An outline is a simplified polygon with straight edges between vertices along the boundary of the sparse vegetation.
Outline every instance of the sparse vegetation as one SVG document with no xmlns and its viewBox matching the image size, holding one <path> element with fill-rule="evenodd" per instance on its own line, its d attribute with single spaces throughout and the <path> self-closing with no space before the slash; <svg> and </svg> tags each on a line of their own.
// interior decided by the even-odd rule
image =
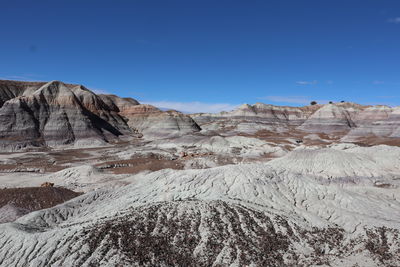
<svg viewBox="0 0 400 267">
<path fill-rule="evenodd" d="M 391 250 L 391 245 L 393 245 L 388 238 L 391 235 L 394 242 L 398 241 L 398 231 L 394 230 L 388 228 L 383 226 L 384 227 L 380 227 L 373 229 L 369 229 L 366 231 L 367 237 L 365 247 L 374 257 L 378 259 L 381 264 L 387 264 L 391 260 L 396 260 L 396 257 Z M 394 253 L 400 252 L 398 251 Z"/>
<path fill-rule="evenodd" d="M 0 189 L 0 207 L 8 204 L 12 204 L 18 207 L 30 210 L 31 211 L 42 209 L 49 208 L 78 196 L 82 194 L 60 187 L 27 187 L 23 188 L 16 188 Z"/>
<path fill-rule="evenodd" d="M 211 266 L 216 262 L 219 255 L 230 251 L 225 257 L 224 262 L 232 264 L 237 260 L 241 266 L 254 264 L 258 266 L 280 266 L 284 264 L 283 254 L 290 248 L 289 236 L 276 230 L 272 221 L 265 213 L 253 211 L 239 205 L 229 205 L 222 201 L 205 202 L 201 201 L 177 201 L 170 203 L 166 202 L 148 206 L 132 209 L 131 214 L 118 219 L 98 225 L 88 232 L 86 243 L 89 245 L 88 258 L 96 251 L 104 252 L 103 256 L 109 251 L 120 251 L 125 262 L 130 263 L 138 263 L 143 266 Z M 175 214 L 180 210 L 186 210 L 184 216 L 176 217 L 169 217 L 168 214 Z M 207 239 L 202 238 L 201 228 L 206 228 L 210 233 Z M 195 249 L 202 246 L 202 254 L 207 257 L 200 257 L 194 253 Z M 91 264 L 98 264 L 97 259 L 92 259 Z M 286 220 L 282 227 L 289 227 Z M 251 234 L 242 231 L 248 228 Z M 220 219 L 226 217 L 226 221 Z"/>
</svg>

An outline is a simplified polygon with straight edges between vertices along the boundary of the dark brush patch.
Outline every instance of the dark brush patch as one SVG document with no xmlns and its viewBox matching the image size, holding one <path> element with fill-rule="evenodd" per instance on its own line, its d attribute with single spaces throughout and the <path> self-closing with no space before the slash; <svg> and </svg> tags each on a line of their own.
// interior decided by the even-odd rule
<svg viewBox="0 0 400 267">
<path fill-rule="evenodd" d="M 199 201 L 179 201 L 170 203 L 162 203 L 133 209 L 130 215 L 92 227 L 88 234 L 85 242 L 89 248 L 88 258 L 96 251 L 104 257 L 110 250 L 120 251 L 125 262 L 129 264 L 137 264 L 141 266 L 210 266 L 216 262 L 218 256 L 224 249 L 229 251 L 230 262 L 225 263 L 229 265 L 238 260 L 239 265 L 247 265 L 252 263 L 258 266 L 279 266 L 284 263 L 283 255 L 289 248 L 290 243 L 288 237 L 276 231 L 270 218 L 262 212 L 256 212 L 237 205 L 229 205 L 222 201 L 203 202 Z M 202 236 L 199 228 L 200 224 L 209 233 L 207 237 Z M 195 250 L 197 246 L 202 246 L 201 253 L 195 254 Z M 184 210 L 184 216 L 177 216 L 178 211 Z M 94 265 L 100 263 L 94 260 L 90 263 Z M 190 206 L 186 207 L 189 202 Z"/>
<path fill-rule="evenodd" d="M 64 202 L 81 195 L 81 193 L 78 193 L 65 188 L 57 187 L 28 187 L 24 188 L 14 188 L 0 189 L 0 207 L 8 204 L 12 204 L 18 207 L 30 210 L 31 211 L 49 208 Z"/>
<path fill-rule="evenodd" d="M 367 238 L 366 239 L 365 247 L 371 254 L 374 258 L 378 259 L 380 263 L 386 266 L 396 266 L 396 262 L 399 263 L 400 261 L 400 249 L 399 230 L 391 229 L 384 227 L 377 227 L 373 229 L 367 229 L 366 234 Z M 398 249 L 392 250 L 393 245 L 397 246 Z"/>
</svg>

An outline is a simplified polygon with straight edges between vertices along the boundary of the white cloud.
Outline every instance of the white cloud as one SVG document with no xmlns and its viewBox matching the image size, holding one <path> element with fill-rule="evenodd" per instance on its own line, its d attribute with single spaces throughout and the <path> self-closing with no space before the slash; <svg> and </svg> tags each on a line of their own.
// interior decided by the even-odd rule
<svg viewBox="0 0 400 267">
<path fill-rule="evenodd" d="M 392 18 L 388 19 L 388 21 L 389 23 L 400 24 L 400 17 L 395 17 L 397 18 Z"/>
<path fill-rule="evenodd" d="M 314 85 L 318 83 L 318 81 L 316 80 L 312 80 L 314 81 L 297 81 L 296 84 L 301 85 Z"/>
<path fill-rule="evenodd" d="M 311 101 L 315 101 L 320 104 L 324 104 L 329 102 L 328 100 L 324 100 L 312 99 L 310 97 L 306 96 L 268 96 L 264 97 L 260 97 L 259 99 L 261 99 L 279 103 L 283 103 L 300 104 L 304 105 L 309 104 L 310 104 Z"/>
<path fill-rule="evenodd" d="M 230 111 L 236 108 L 239 105 L 235 105 L 226 103 L 215 103 L 193 102 L 181 102 L 159 101 L 154 101 L 142 102 L 139 103 L 145 104 L 149 104 L 155 106 L 159 108 L 176 110 L 187 113 L 201 113 L 199 112 L 208 113 L 215 113 L 223 111 Z"/>
</svg>

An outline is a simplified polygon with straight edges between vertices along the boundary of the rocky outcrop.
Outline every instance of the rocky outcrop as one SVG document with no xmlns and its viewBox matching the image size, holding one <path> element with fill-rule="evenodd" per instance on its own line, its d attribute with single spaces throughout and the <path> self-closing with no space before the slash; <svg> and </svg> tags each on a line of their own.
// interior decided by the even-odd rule
<svg viewBox="0 0 400 267">
<path fill-rule="evenodd" d="M 51 147 L 68 145 L 83 146 L 96 146 L 136 136 L 143 136 L 150 139 L 164 138 L 198 132 L 203 129 L 203 133 L 215 132 L 229 136 L 239 134 L 258 136 L 279 136 L 283 133 L 289 138 L 300 139 L 309 134 L 324 135 L 326 139 L 354 142 L 376 138 L 394 139 L 400 137 L 400 108 L 393 108 L 382 106 L 364 106 L 348 102 L 322 105 L 314 105 L 302 107 L 294 107 L 276 106 L 260 103 L 252 105 L 244 104 L 232 111 L 213 114 L 204 113 L 188 115 L 175 111 L 162 111 L 150 105 L 143 105 L 131 98 L 123 98 L 113 95 L 96 94 L 81 85 L 67 84 L 57 81 L 47 83 L 33 82 L 0 81 L 0 151 L 11 151 L 29 147 Z"/>
<path fill-rule="evenodd" d="M 41 184 L 41 187 L 53 187 L 54 185 L 54 183 L 49 182 L 45 182 Z"/>
<path fill-rule="evenodd" d="M 179 134 L 182 134 L 200 131 L 200 128 L 194 120 L 189 116 L 173 110 L 167 111 L 164 112 L 153 106 L 149 105 L 136 105 L 122 110 L 120 114 L 127 118 L 128 125 L 133 129 L 137 129 L 137 131 L 142 133 L 146 136 L 151 137 L 167 137 Z"/>
<path fill-rule="evenodd" d="M 97 95 L 83 86 L 79 85 L 66 84 L 56 81 L 45 83 L 38 83 L 7 81 L 0 81 L 0 150 L 11 151 L 29 147 L 51 147 L 63 145 L 70 145 L 85 146 L 100 145 L 117 140 L 123 136 L 132 136 L 139 132 L 145 134 L 167 134 L 170 130 L 173 134 L 200 130 L 198 126 L 189 116 L 176 112 L 163 112 L 153 107 L 145 109 L 135 107 L 140 105 L 136 100 L 129 98 L 120 98 L 114 95 Z"/>
<path fill-rule="evenodd" d="M 400 137 L 400 108 L 392 108 L 385 106 L 374 106 L 367 108 L 358 114 L 355 118 L 355 122 L 357 127 L 348 132 L 348 134 L 342 138 L 342 141 L 352 142 L 353 141 L 358 141 L 364 139 L 371 139 L 379 137 L 394 138 Z"/>
<path fill-rule="evenodd" d="M 100 95 L 104 102 L 118 112 L 125 120 L 130 129 L 135 132 L 143 134 L 146 137 L 165 137 L 185 134 L 193 132 L 198 132 L 200 128 L 193 119 L 189 116 L 179 112 L 171 110 L 169 111 L 163 111 L 151 105 L 141 104 L 137 101 L 131 98 L 121 98 L 114 95 Z"/>
<path fill-rule="evenodd" d="M 109 95 L 104 94 L 100 94 L 98 95 L 103 101 L 103 102 L 107 104 L 112 111 L 120 112 L 133 106 L 141 104 L 136 100 L 131 98 L 122 98 L 115 95 L 107 94 Z"/>
<path fill-rule="evenodd" d="M 30 146 L 52 146 L 72 144 L 78 143 L 82 145 L 99 144 L 109 141 L 129 131 L 128 127 L 121 116 L 114 112 L 99 98 L 95 94 L 81 86 L 71 86 L 57 81 L 53 81 L 43 85 L 35 90 L 25 91 L 20 95 L 5 102 L 0 110 L 0 130 L 1 140 L 0 145 L 2 149 L 12 150 Z"/>
<path fill-rule="evenodd" d="M 45 84 L 44 82 L 20 82 L 16 81 L 0 80 L 0 108 L 7 101 L 18 96 L 22 95 L 26 92 L 28 92 L 36 90 Z"/>
<path fill-rule="evenodd" d="M 201 125 L 218 120 L 225 120 L 248 121 L 264 123 L 275 124 L 280 123 L 282 124 L 299 125 L 305 121 L 311 114 L 317 110 L 319 106 L 293 107 L 277 106 L 261 103 L 257 103 L 253 105 L 243 104 L 233 111 L 227 112 L 223 112 L 215 114 L 204 113 L 192 114 L 192 118 Z"/>
<path fill-rule="evenodd" d="M 299 128 L 300 129 L 309 132 L 329 133 L 338 132 L 346 132 L 350 130 L 350 128 L 355 127 L 355 123 L 351 120 L 351 113 L 344 108 L 340 106 L 332 104 L 328 104 L 323 106 L 310 116 L 308 118 Z"/>
<path fill-rule="evenodd" d="M 385 106 L 365 106 L 349 102 L 321 105 L 314 105 L 302 107 L 283 107 L 257 103 L 254 105 L 243 104 L 233 111 L 214 114 L 200 113 L 190 115 L 203 129 L 220 132 L 228 135 L 241 133 L 257 135 L 259 131 L 267 131 L 277 136 L 284 132 L 289 135 L 295 132 L 297 133 L 292 136 L 296 138 L 309 133 L 326 135 L 335 138 L 342 138 L 342 141 L 353 142 L 375 138 L 387 138 L 392 139 L 400 137 L 400 108 L 392 108 Z"/>
<path fill-rule="evenodd" d="M 298 124 L 305 120 L 309 114 L 313 112 L 313 107 L 305 107 L 301 108 L 299 107 L 295 107 L 275 106 L 261 103 L 257 103 L 253 105 L 243 104 L 238 109 L 230 113 L 229 116 L 238 119 L 242 119 L 262 122 L 279 123 Z"/>
<path fill-rule="evenodd" d="M 233 111 L 227 112 L 222 112 L 215 114 L 204 113 L 192 114 L 191 117 L 200 125 L 202 129 L 207 130 L 222 132 L 229 134 L 243 133 L 250 134 L 254 134 L 258 131 L 265 130 L 276 132 L 288 131 L 291 127 L 295 127 L 300 125 L 321 106 L 292 107 L 278 106 L 260 103 L 253 104 L 255 105 L 243 104 Z"/>
</svg>

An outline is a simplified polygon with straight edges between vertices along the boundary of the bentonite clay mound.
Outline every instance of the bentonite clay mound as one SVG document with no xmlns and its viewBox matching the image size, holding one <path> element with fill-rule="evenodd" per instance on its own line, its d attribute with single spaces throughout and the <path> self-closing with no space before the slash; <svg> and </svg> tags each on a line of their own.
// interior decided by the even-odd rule
<svg viewBox="0 0 400 267">
<path fill-rule="evenodd" d="M 158 133 L 157 136 L 163 136 L 173 134 L 181 134 L 200 131 L 199 127 L 190 116 L 177 112 L 164 112 L 152 106 L 146 105 L 139 105 L 139 102 L 131 98 L 120 98 L 114 95 L 98 95 L 81 85 L 66 84 L 59 81 L 53 81 L 46 83 L 35 83 L 0 80 L 0 151 L 13 151 L 41 147 L 56 147 L 68 145 L 73 145 L 79 147 L 96 147 L 128 138 L 137 137 L 138 133 L 143 134 Z M 127 113 L 130 116 L 124 117 Z"/>
</svg>

